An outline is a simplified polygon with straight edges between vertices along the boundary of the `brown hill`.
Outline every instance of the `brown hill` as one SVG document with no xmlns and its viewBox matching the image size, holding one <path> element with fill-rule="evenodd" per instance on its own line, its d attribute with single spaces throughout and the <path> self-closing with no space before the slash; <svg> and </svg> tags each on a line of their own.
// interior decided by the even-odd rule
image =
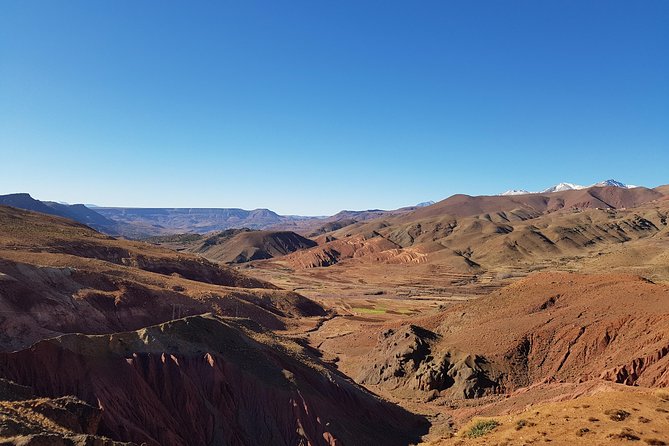
<svg viewBox="0 0 669 446">
<path fill-rule="evenodd" d="M 565 265 L 569 259 L 594 255 L 623 243 L 650 237 L 661 237 L 667 226 L 669 202 L 662 199 L 657 200 L 658 192 L 643 188 L 627 189 L 604 187 L 550 194 L 504 197 L 478 197 L 456 196 L 437 204 L 400 217 L 355 224 L 328 234 L 326 240 L 316 247 L 289 255 L 284 261 L 297 268 L 328 266 L 348 259 L 369 264 L 408 263 L 425 263 L 443 265 L 461 272 L 499 271 L 504 272 L 550 265 Z M 652 198 L 648 203 L 636 204 Z M 549 212 L 552 206 L 559 210 Z"/>
<path fill-rule="evenodd" d="M 390 310 L 412 304 L 406 299 L 364 296 L 352 299 L 349 307 L 342 302 L 341 316 L 326 323 L 310 337 L 326 357 L 335 359 L 340 369 L 374 392 L 396 401 L 413 411 L 432 415 L 433 427 L 427 439 L 447 435 L 475 416 L 496 416 L 523 411 L 527 407 L 545 402 L 568 400 L 591 393 L 601 385 L 617 384 L 622 388 L 669 388 L 669 289 L 666 282 L 653 283 L 636 275 L 609 274 L 536 273 L 480 298 L 440 299 L 441 304 L 418 315 L 405 315 Z M 519 437 L 510 435 L 508 444 L 517 444 Z"/>
<path fill-rule="evenodd" d="M 561 446 L 581 445 L 610 445 L 637 444 L 663 446 L 669 445 L 669 419 L 665 416 L 669 409 L 669 395 L 663 391 L 623 388 L 619 386 L 602 386 L 593 393 L 569 400 L 536 405 L 530 407 L 519 413 L 494 417 L 476 418 L 461 428 L 456 436 L 449 438 L 434 439 L 420 445 L 427 446 L 439 446 L 458 445 L 462 446 L 485 445 L 539 444 L 544 443 Z"/>
<path fill-rule="evenodd" d="M 659 186 L 653 189 L 656 191 L 664 195 L 665 196 L 669 196 L 669 185 L 662 185 L 664 186 Z"/>
<path fill-rule="evenodd" d="M 365 257 L 367 261 L 383 261 L 377 254 L 382 253 L 386 256 L 393 250 L 401 247 L 397 244 L 377 234 L 375 234 L 368 238 L 363 235 L 341 239 L 336 239 L 322 244 L 311 249 L 297 252 L 292 255 L 288 256 L 285 260 L 296 267 L 307 268 L 329 266 L 337 263 L 345 259 L 352 258 Z"/>
<path fill-rule="evenodd" d="M 391 210 L 383 210 L 377 209 L 357 211 L 347 210 L 341 211 L 334 215 L 326 217 L 317 217 L 303 218 L 291 220 L 273 226 L 268 229 L 281 230 L 290 230 L 309 237 L 316 237 L 327 232 L 343 228 L 359 222 L 363 222 L 383 218 L 388 218 L 408 213 L 418 208 L 417 206 L 412 206 Z"/>
<path fill-rule="evenodd" d="M 309 237 L 317 237 L 324 234 L 335 231 L 358 222 L 358 220 L 351 218 L 343 218 L 337 220 L 328 222 L 321 225 L 316 228 L 310 233 L 309 232 Z"/>
<path fill-rule="evenodd" d="M 280 290 L 272 284 L 245 276 L 240 273 L 190 254 L 179 253 L 145 243 L 125 241 L 102 235 L 87 227 L 71 221 L 7 207 L 0 207 L 0 349 L 23 348 L 40 339 L 70 332 L 103 333 L 134 329 L 166 321 L 176 317 L 213 311 L 221 315 L 247 316 L 271 328 L 284 328 L 291 324 L 299 324 L 305 316 L 321 316 L 326 313 L 321 306 L 295 293 Z"/>
<path fill-rule="evenodd" d="M 482 196 L 454 195 L 433 205 L 416 210 L 402 217 L 403 221 L 419 220 L 425 218 L 448 215 L 456 217 L 463 217 L 489 213 L 509 212 L 513 218 L 524 219 L 526 215 L 537 215 L 562 209 L 569 209 L 576 208 L 581 209 L 598 207 L 603 208 L 610 208 L 633 207 L 659 198 L 663 195 L 658 191 L 641 187 L 629 189 L 611 186 L 549 193 L 542 193 L 511 196 Z M 515 215 L 517 211 L 522 211 L 522 215 Z"/>
<path fill-rule="evenodd" d="M 33 386 L 39 394 L 54 396 L 72 394 L 103 409 L 99 431 L 114 438 L 150 445 L 174 446 L 215 444 L 238 445 L 276 444 L 295 445 L 385 444 L 402 445 L 417 441 L 427 424 L 424 420 L 378 398 L 353 383 L 336 371 L 325 366 L 306 349 L 293 342 L 280 339 L 251 321 L 222 319 L 211 316 L 195 316 L 132 332 L 101 336 L 69 335 L 38 343 L 29 349 L 13 353 L 0 354 L 0 374 L 22 384 Z"/>
<path fill-rule="evenodd" d="M 602 380 L 634 386 L 669 387 L 669 289 L 666 284 L 656 284 L 636 276 L 612 275 L 589 275 L 562 273 L 541 273 L 527 277 L 483 298 L 454 306 L 434 316 L 412 320 L 413 327 L 396 326 L 380 332 L 377 345 L 359 364 L 356 371 L 352 361 L 348 370 L 365 383 L 379 385 L 402 397 L 421 392 L 437 392 L 438 398 L 468 398 L 513 391 L 547 382 L 579 382 Z M 336 344 L 341 348 L 342 338 Z"/>
<path fill-rule="evenodd" d="M 268 259 L 282 256 L 300 250 L 316 246 L 316 242 L 289 231 L 256 231 L 245 228 L 243 229 L 232 229 L 201 237 L 198 239 L 178 244 L 178 248 L 188 252 L 197 253 L 210 260 L 226 263 L 242 263 L 254 260 Z"/>
</svg>

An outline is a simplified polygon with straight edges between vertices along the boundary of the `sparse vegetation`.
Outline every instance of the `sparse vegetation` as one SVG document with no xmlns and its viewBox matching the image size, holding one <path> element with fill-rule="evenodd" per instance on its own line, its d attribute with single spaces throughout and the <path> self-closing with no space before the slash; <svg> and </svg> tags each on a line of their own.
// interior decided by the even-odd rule
<svg viewBox="0 0 669 446">
<path fill-rule="evenodd" d="M 654 446 L 666 446 L 668 443 L 662 440 L 661 440 L 653 438 L 649 439 L 644 439 L 644 442 L 649 445 Z"/>
<path fill-rule="evenodd" d="M 624 410 L 620 409 L 609 409 L 611 410 L 606 410 L 604 413 L 613 421 L 622 421 L 629 417 L 630 413 Z"/>
<path fill-rule="evenodd" d="M 515 427 L 515 430 L 519 431 L 525 427 L 535 426 L 537 424 L 536 423 L 523 419 L 519 420 L 518 420 Z"/>
<path fill-rule="evenodd" d="M 640 437 L 632 430 L 628 428 L 624 428 L 621 432 L 617 434 L 613 434 L 609 435 L 609 438 L 614 439 L 626 440 L 635 441 L 639 441 Z"/>
<path fill-rule="evenodd" d="M 477 438 L 485 435 L 492 431 L 501 424 L 495 420 L 480 420 L 473 425 L 465 434 L 464 436 L 468 438 Z"/>
</svg>

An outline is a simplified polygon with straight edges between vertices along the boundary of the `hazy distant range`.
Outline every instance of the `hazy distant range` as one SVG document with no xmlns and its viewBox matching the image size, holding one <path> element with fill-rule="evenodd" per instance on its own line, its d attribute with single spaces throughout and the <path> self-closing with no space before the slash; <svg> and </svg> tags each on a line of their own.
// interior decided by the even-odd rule
<svg viewBox="0 0 669 446">
<path fill-rule="evenodd" d="M 247 210 L 235 208 L 119 208 L 95 207 L 94 211 L 106 218 L 114 221 L 125 227 L 125 236 L 130 231 L 136 235 L 157 235 L 181 233 L 204 233 L 232 228 L 273 229 L 290 230 L 308 234 L 322 232 L 321 227 L 367 220 L 387 215 L 394 215 L 414 210 L 419 206 L 412 206 L 390 211 L 380 210 L 350 211 L 342 211 L 332 216 L 323 217 L 295 216 L 297 215 L 284 216 L 268 209 Z"/>
<path fill-rule="evenodd" d="M 37 200 L 25 192 L 5 195 L 0 195 L 0 204 L 37 212 L 68 218 L 87 225 L 106 234 L 136 238 L 185 233 L 204 233 L 235 228 L 292 230 L 306 235 L 317 234 L 356 222 L 391 215 L 395 215 L 433 204 L 428 202 L 417 205 L 389 211 L 382 210 L 342 211 L 332 216 L 324 217 L 283 216 L 267 209 L 248 210 L 233 208 L 130 208 L 106 207 Z"/>
</svg>

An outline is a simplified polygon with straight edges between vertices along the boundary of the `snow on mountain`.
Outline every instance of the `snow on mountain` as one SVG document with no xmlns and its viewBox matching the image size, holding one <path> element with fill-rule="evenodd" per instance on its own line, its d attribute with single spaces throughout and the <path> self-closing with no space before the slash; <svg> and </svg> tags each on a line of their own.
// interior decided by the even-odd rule
<svg viewBox="0 0 669 446">
<path fill-rule="evenodd" d="M 513 190 L 508 190 L 500 194 L 500 195 L 505 196 L 520 195 L 528 194 L 532 193 L 526 190 L 518 189 L 511 189 Z"/>
<path fill-rule="evenodd" d="M 579 190 L 587 187 L 571 183 L 562 182 L 558 184 L 541 191 L 543 193 L 549 193 L 565 191 L 572 190 Z"/>
<path fill-rule="evenodd" d="M 608 179 L 588 186 L 584 186 L 566 182 L 562 182 L 539 192 L 531 192 L 520 189 L 515 189 L 509 190 L 503 193 L 499 194 L 503 196 L 518 195 L 536 193 L 549 193 L 573 190 L 585 189 L 591 187 L 603 187 L 610 186 L 630 189 L 638 187 L 640 186 L 628 185 L 613 179 Z"/>
<path fill-rule="evenodd" d="M 629 189 L 639 187 L 635 185 L 628 185 L 613 179 L 610 179 L 596 183 L 591 186 L 595 187 L 599 187 L 612 186 L 624 188 Z"/>
<path fill-rule="evenodd" d="M 424 201 L 426 202 L 422 202 L 415 205 L 417 207 L 426 207 L 435 204 L 435 201 Z"/>
</svg>

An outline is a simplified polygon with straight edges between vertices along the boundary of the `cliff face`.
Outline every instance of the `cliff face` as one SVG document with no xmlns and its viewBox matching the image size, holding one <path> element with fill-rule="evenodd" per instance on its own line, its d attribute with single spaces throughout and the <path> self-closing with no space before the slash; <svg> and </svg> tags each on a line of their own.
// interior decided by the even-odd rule
<svg viewBox="0 0 669 446">
<path fill-rule="evenodd" d="M 426 425 L 424 420 L 375 397 L 337 372 L 326 367 L 297 344 L 279 338 L 247 320 L 228 320 L 210 316 L 195 316 L 132 332 L 101 336 L 69 335 L 40 342 L 29 349 L 0 355 L 0 374 L 22 384 L 33 386 L 39 394 L 53 396 L 72 394 L 102 409 L 99 432 L 116 439 L 154 445 L 251 445 L 266 444 L 289 445 L 342 445 L 375 444 L 400 445 L 415 441 Z"/>
</svg>

